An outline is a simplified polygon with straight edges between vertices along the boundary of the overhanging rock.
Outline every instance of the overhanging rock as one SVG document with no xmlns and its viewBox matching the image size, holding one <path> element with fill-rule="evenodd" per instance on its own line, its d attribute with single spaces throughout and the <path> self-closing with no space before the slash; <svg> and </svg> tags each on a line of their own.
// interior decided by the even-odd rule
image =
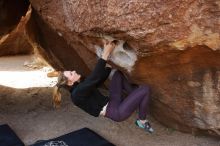
<svg viewBox="0 0 220 146">
<path fill-rule="evenodd" d="M 112 61 L 113 65 L 128 75 L 135 83 L 144 84 L 149 84 L 152 89 L 152 103 L 151 110 L 155 118 L 167 126 L 187 132 L 193 132 L 196 130 L 203 130 L 213 135 L 219 135 L 220 123 L 220 34 L 219 20 L 220 4 L 218 0 L 208 1 L 198 1 L 190 0 L 182 1 L 178 0 L 164 1 L 146 1 L 142 0 L 136 1 L 117 0 L 101 1 L 89 0 L 91 1 L 59 0 L 29 0 L 33 8 L 32 20 L 28 27 L 32 42 L 42 50 L 42 55 L 57 69 L 73 69 L 77 70 L 84 75 L 87 75 L 94 66 L 97 59 L 97 50 L 103 47 L 102 40 L 107 37 L 112 37 L 122 41 L 121 47 L 115 53 L 112 57 Z M 123 48 L 123 41 L 127 43 Z"/>
</svg>

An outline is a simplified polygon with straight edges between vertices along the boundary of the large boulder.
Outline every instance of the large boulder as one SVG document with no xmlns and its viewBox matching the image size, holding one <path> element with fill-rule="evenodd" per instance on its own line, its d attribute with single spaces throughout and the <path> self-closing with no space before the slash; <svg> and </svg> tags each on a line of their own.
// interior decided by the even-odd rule
<svg viewBox="0 0 220 146">
<path fill-rule="evenodd" d="M 101 51 L 103 39 L 110 39 L 114 38 L 120 40 L 120 44 L 115 50 L 111 58 L 111 63 L 130 77 L 133 82 L 141 84 L 147 84 L 151 85 L 152 93 L 152 102 L 151 111 L 155 118 L 167 126 L 187 132 L 193 132 L 200 130 L 207 132 L 211 134 L 220 136 L 220 35 L 220 16 L 220 4 L 218 0 L 205 1 L 183 0 L 156 1 L 136 0 L 132 1 L 122 0 L 116 0 L 100 1 L 92 0 L 88 1 L 64 0 L 30 0 L 33 10 L 32 17 L 28 26 L 28 33 L 35 47 L 39 49 L 48 62 L 58 70 L 71 69 L 75 69 L 86 76 L 94 66 L 97 59 L 96 55 Z"/>
</svg>

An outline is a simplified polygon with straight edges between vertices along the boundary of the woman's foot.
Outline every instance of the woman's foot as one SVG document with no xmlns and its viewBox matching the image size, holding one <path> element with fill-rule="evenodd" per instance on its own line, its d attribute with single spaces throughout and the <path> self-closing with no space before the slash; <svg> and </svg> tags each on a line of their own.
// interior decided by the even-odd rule
<svg viewBox="0 0 220 146">
<path fill-rule="evenodd" d="M 140 128 L 145 129 L 145 131 L 150 132 L 148 133 L 153 133 L 154 131 L 149 122 L 147 121 L 143 123 L 141 120 L 136 120 L 135 124 Z"/>
</svg>

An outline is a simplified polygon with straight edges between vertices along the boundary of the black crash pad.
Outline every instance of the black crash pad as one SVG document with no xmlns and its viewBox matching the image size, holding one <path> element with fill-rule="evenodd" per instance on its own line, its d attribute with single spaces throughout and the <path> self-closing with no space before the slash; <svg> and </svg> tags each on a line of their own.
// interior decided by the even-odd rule
<svg viewBox="0 0 220 146">
<path fill-rule="evenodd" d="M 111 143 L 93 131 L 88 128 L 82 128 L 82 129 L 72 132 L 56 138 L 48 140 L 42 140 L 30 146 L 115 146 L 115 145 Z"/>
<path fill-rule="evenodd" d="M 0 146 L 24 146 L 23 142 L 22 142 L 12 129 L 6 124 L 2 125 L 0 125 Z"/>
</svg>

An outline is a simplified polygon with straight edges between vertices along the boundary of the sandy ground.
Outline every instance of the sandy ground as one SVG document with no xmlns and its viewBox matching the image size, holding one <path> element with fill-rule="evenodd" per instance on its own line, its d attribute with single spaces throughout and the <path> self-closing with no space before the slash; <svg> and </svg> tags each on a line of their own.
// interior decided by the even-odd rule
<svg viewBox="0 0 220 146">
<path fill-rule="evenodd" d="M 118 146 L 220 146 L 220 139 L 201 136 L 196 136 L 179 132 L 165 127 L 160 124 L 151 117 L 149 118 L 155 130 L 155 134 L 149 134 L 135 126 L 134 122 L 136 118 L 136 112 L 127 120 L 123 122 L 117 123 L 103 117 L 97 118 L 90 116 L 72 104 L 69 97 L 69 93 L 63 90 L 63 100 L 61 108 L 57 110 L 53 109 L 51 102 L 52 91 L 52 87 L 55 83 L 55 79 L 47 79 L 46 74 L 51 68 L 36 69 L 31 69 L 24 66 L 24 63 L 31 60 L 31 56 L 18 56 L 14 57 L 1 57 L 0 60 L 0 124 L 8 123 L 26 145 L 31 144 L 38 140 L 53 138 L 61 135 L 84 127 L 88 127 Z"/>
</svg>

